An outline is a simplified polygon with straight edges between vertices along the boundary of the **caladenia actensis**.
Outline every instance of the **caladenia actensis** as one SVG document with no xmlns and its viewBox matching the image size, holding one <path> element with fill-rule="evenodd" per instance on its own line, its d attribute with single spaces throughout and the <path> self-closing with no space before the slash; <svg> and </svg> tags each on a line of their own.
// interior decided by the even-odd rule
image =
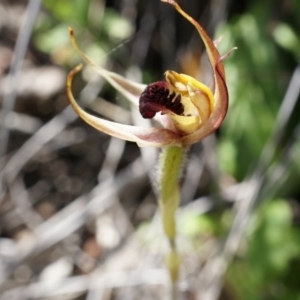
<svg viewBox="0 0 300 300">
<path fill-rule="evenodd" d="M 189 146 L 200 141 L 218 129 L 226 116 L 228 105 L 228 93 L 222 60 L 228 56 L 234 48 L 221 57 L 215 44 L 200 24 L 182 10 L 174 0 L 160 0 L 171 5 L 186 19 L 195 27 L 204 43 L 213 73 L 213 88 L 211 89 L 191 76 L 180 74 L 170 70 L 165 71 L 165 81 L 158 81 L 147 85 L 131 81 L 115 73 L 106 70 L 93 63 L 83 52 L 78 45 L 74 35 L 73 29 L 69 29 L 72 42 L 84 61 L 93 68 L 134 105 L 139 106 L 140 113 L 144 118 L 156 120 L 160 124 L 160 128 L 152 127 L 143 127 L 127 125 L 109 121 L 92 115 L 84 111 L 76 102 L 71 91 L 73 76 L 82 69 L 82 65 L 75 67 L 69 74 L 67 80 L 67 92 L 69 100 L 73 108 L 82 119 L 95 128 L 109 135 L 128 141 L 135 142 L 141 147 L 150 146 L 162 149 L 157 163 L 157 178 L 159 197 L 158 201 L 162 219 L 163 228 L 170 245 L 170 251 L 166 259 L 170 277 L 174 288 L 178 279 L 180 264 L 180 256 L 176 247 L 176 223 L 175 214 L 180 202 L 180 194 L 179 181 L 186 152 Z"/>
</svg>

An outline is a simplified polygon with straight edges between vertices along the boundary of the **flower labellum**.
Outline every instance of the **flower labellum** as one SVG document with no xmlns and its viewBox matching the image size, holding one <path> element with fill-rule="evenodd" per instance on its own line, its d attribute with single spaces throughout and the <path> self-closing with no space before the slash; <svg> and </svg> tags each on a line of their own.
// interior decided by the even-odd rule
<svg viewBox="0 0 300 300">
<path fill-rule="evenodd" d="M 139 105 L 140 112 L 143 117 L 149 119 L 154 119 L 162 124 L 162 128 L 147 128 L 121 124 L 90 115 L 79 106 L 72 95 L 71 88 L 74 75 L 81 70 L 82 66 L 80 65 L 75 68 L 69 73 L 67 81 L 67 92 L 70 103 L 81 118 L 95 128 L 112 136 L 126 140 L 135 142 L 140 146 L 145 146 L 162 147 L 175 145 L 182 146 L 186 146 L 198 142 L 219 128 L 226 115 L 228 104 L 228 94 L 225 77 L 225 73 L 222 60 L 228 56 L 234 48 L 225 55 L 221 57 L 214 43 L 199 23 L 182 10 L 180 6 L 173 0 L 160 0 L 171 5 L 186 19 L 196 28 L 204 43 L 213 72 L 214 86 L 213 91 L 205 85 L 192 77 L 184 74 L 179 74 L 174 71 L 169 70 L 165 72 L 165 77 L 166 81 L 160 81 L 152 83 L 147 86 L 134 82 L 114 73 L 95 65 L 82 51 L 78 45 L 74 35 L 73 29 L 69 29 L 72 42 L 75 48 L 79 53 L 85 62 L 93 68 L 103 77 L 116 89 L 135 105 Z"/>
<path fill-rule="evenodd" d="M 141 95 L 139 108 L 141 113 L 144 118 L 153 118 L 157 112 L 161 112 L 163 114 L 168 114 L 171 119 L 178 134 L 183 136 L 192 133 L 200 126 L 207 121 L 213 109 L 214 99 L 212 92 L 206 86 L 189 76 L 183 74 L 179 74 L 173 71 L 167 71 L 165 74 L 166 78 L 166 82 L 156 82 L 149 85 Z"/>
</svg>

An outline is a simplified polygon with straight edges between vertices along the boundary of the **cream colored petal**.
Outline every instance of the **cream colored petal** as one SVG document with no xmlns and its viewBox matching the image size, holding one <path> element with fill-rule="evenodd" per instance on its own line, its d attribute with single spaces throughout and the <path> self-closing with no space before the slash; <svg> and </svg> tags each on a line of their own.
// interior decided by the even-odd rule
<svg viewBox="0 0 300 300">
<path fill-rule="evenodd" d="M 139 97 L 146 87 L 146 85 L 137 83 L 115 73 L 106 70 L 97 65 L 88 58 L 80 48 L 76 40 L 73 29 L 69 27 L 69 31 L 72 43 L 74 47 L 79 53 L 84 61 L 111 84 L 112 86 L 131 102 L 137 106 L 138 106 L 139 102 Z"/>
<path fill-rule="evenodd" d="M 78 115 L 86 122 L 98 130 L 115 137 L 125 140 L 135 142 L 140 146 L 145 146 L 160 147 L 172 145 L 180 145 L 180 139 L 178 135 L 171 131 L 166 129 L 150 128 L 146 128 L 140 127 L 121 124 L 102 119 L 91 115 L 86 112 L 79 106 L 74 98 L 71 90 L 72 86 L 72 81 L 75 74 L 81 70 L 82 66 L 83 65 L 79 65 L 70 72 L 67 79 L 67 94 L 71 105 Z"/>
<path fill-rule="evenodd" d="M 186 135 L 187 134 L 189 134 L 195 131 L 199 126 L 199 122 L 200 120 L 198 116 L 182 116 L 174 114 L 170 114 L 171 119 L 172 119 L 177 130 L 178 130 Z"/>
<path fill-rule="evenodd" d="M 199 89 L 190 84 L 187 84 L 187 86 L 191 102 L 197 107 L 198 113 L 200 117 L 200 121 L 201 125 L 207 121 L 210 116 L 212 111 L 212 107 L 210 99 L 212 99 L 210 97 Z M 213 100 L 213 96 L 211 94 L 211 96 Z"/>
<path fill-rule="evenodd" d="M 209 118 L 206 122 L 195 131 L 192 133 L 186 136 L 185 136 L 181 139 L 182 143 L 184 146 L 191 145 L 198 142 L 206 137 L 219 128 L 217 127 L 216 127 L 214 122 L 213 120 Z"/>
</svg>

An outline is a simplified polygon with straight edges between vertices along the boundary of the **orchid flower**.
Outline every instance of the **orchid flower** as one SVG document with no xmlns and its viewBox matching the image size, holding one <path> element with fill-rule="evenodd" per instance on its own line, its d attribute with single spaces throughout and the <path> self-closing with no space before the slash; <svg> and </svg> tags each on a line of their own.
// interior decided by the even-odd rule
<svg viewBox="0 0 300 300">
<path fill-rule="evenodd" d="M 155 120 L 161 124 L 160 128 L 147 128 L 116 123 L 91 115 L 83 110 L 74 99 L 71 89 L 74 75 L 81 70 L 82 65 L 77 66 L 69 74 L 67 80 L 67 92 L 69 100 L 74 109 L 82 119 L 95 128 L 112 136 L 125 140 L 135 142 L 140 146 L 150 146 L 163 148 L 158 161 L 157 176 L 159 205 L 165 234 L 168 238 L 171 250 L 166 259 L 167 264 L 173 288 L 175 287 L 178 279 L 180 262 L 181 260 L 176 247 L 176 211 L 180 201 L 179 181 L 181 173 L 181 169 L 185 159 L 186 149 L 190 145 L 198 142 L 218 129 L 223 121 L 227 112 L 228 104 L 228 94 L 222 60 L 228 56 L 234 48 L 221 57 L 214 43 L 200 24 L 182 10 L 174 0 L 160 0 L 171 5 L 196 28 L 204 43 L 213 72 L 213 90 L 190 76 L 169 70 L 165 72 L 165 81 L 159 81 L 146 85 L 134 82 L 98 66 L 91 61 L 83 52 L 78 45 L 74 35 L 73 29 L 69 29 L 70 34 L 73 45 L 85 62 L 93 68 L 124 96 L 139 108 L 142 117 Z M 171 299 L 177 299 L 174 294 Z"/>
<path fill-rule="evenodd" d="M 71 89 L 74 75 L 81 70 L 82 65 L 77 66 L 69 73 L 67 81 L 67 92 L 69 100 L 74 109 L 81 118 L 96 129 L 115 137 L 125 140 L 135 142 L 140 146 L 151 146 L 155 147 L 178 146 L 184 147 L 198 142 L 212 133 L 219 128 L 226 114 L 228 106 L 228 94 L 222 60 L 229 55 L 231 51 L 224 56 L 220 55 L 214 43 L 199 23 L 182 10 L 174 0 L 160 0 L 171 5 L 196 28 L 204 43 L 213 72 L 213 90 L 190 76 L 169 70 L 165 72 L 165 81 L 160 81 L 149 84 L 148 86 L 134 82 L 98 66 L 89 59 L 80 48 L 75 38 L 73 29 L 69 29 L 70 34 L 73 45 L 85 62 L 93 68 L 132 103 L 139 106 L 140 113 L 145 118 L 156 120 L 161 124 L 160 128 L 149 128 L 121 124 L 96 117 L 86 112 L 78 105 L 73 96 Z"/>
</svg>

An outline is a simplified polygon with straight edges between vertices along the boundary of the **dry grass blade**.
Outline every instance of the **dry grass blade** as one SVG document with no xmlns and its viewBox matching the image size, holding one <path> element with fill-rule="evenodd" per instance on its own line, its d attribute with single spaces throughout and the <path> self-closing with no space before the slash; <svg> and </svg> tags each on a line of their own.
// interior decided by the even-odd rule
<svg viewBox="0 0 300 300">
<path fill-rule="evenodd" d="M 16 92 L 19 78 L 23 62 L 27 49 L 27 48 L 36 18 L 38 14 L 41 2 L 40 0 L 30 0 L 27 6 L 23 25 L 21 26 L 16 43 L 14 54 L 14 59 L 11 65 L 9 73 L 9 80 L 3 100 L 2 105 L 2 109 L 0 113 L 0 153 L 0 157 L 4 156 L 6 152 L 9 135 L 9 131 L 4 122 L 5 116 L 13 110 L 16 96 Z M 0 176 L 0 197 L 2 193 L 3 175 L 1 171 Z M 0 169 L 4 168 L 0 165 Z"/>
</svg>

